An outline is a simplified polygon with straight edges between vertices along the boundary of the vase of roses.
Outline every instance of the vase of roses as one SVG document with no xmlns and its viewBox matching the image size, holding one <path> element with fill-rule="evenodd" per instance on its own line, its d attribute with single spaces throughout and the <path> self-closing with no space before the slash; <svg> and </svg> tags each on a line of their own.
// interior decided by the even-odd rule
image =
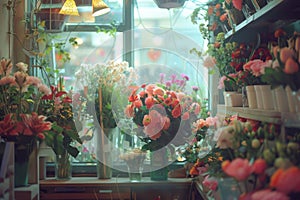
<svg viewBox="0 0 300 200">
<path fill-rule="evenodd" d="M 1 92 L 0 99 L 1 114 L 0 127 L 0 136 L 2 141 L 7 142 L 14 142 L 15 150 L 15 187 L 24 186 L 28 184 L 28 172 L 27 174 L 29 157 L 33 150 L 33 149 L 37 147 L 37 142 L 42 141 L 45 137 L 45 132 L 51 129 L 51 122 L 46 121 L 46 116 L 38 114 L 39 106 L 43 95 L 49 94 L 50 90 L 39 78 L 27 75 L 28 65 L 21 62 L 13 66 L 10 60 L 2 59 L 0 67 L 0 88 Z M 12 71 L 16 71 L 13 74 Z"/>
<path fill-rule="evenodd" d="M 140 86 L 133 87 L 130 95 L 128 99 L 130 104 L 125 108 L 125 113 L 127 117 L 132 119 L 137 126 L 137 130 L 136 131 L 138 136 L 144 144 L 141 149 L 150 151 L 150 162 L 152 167 L 151 178 L 153 180 L 166 180 L 168 177 L 167 173 L 168 171 L 167 167 L 169 163 L 170 152 L 168 150 L 172 148 L 173 145 L 178 146 L 184 144 L 186 140 L 191 134 L 192 122 L 195 121 L 201 110 L 199 99 L 194 98 L 197 92 L 197 88 L 195 87 L 191 94 L 185 93 L 185 87 L 189 77 L 183 74 L 178 78 L 174 73 L 169 80 L 165 80 L 165 74 L 161 74 L 161 80 L 152 84 L 144 84 Z"/>
</svg>

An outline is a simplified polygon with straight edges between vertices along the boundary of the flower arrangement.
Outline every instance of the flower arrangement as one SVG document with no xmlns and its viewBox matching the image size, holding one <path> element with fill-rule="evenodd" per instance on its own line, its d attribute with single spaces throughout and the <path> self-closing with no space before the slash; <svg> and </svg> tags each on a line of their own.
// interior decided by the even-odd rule
<svg viewBox="0 0 300 200">
<path fill-rule="evenodd" d="M 19 159 L 24 160 L 31 153 L 34 142 L 43 140 L 45 137 L 45 132 L 51 129 L 51 123 L 47 121 L 45 116 L 38 113 L 42 96 L 50 93 L 50 90 L 39 78 L 27 75 L 28 65 L 19 61 L 14 67 L 10 60 L 5 59 L 1 59 L 0 72 L 0 88 L 1 92 L 0 97 L 1 117 L 0 126 L 0 137 L 5 141 L 11 141 L 15 142 L 16 151 L 21 150 L 23 155 L 18 156 L 16 162 Z"/>
<path fill-rule="evenodd" d="M 299 70 L 300 63 L 299 59 L 300 55 L 300 33 L 295 32 L 290 38 L 283 29 L 278 29 L 280 30 L 275 31 L 274 36 L 277 40 L 277 42 L 272 44 L 271 50 L 273 55 L 272 68 L 265 69 L 265 73 L 262 77 L 262 80 L 271 85 L 272 88 L 282 85 L 284 87 L 289 86 L 292 91 L 298 91 L 300 88 L 300 83 L 299 79 L 300 75 Z"/>
<path fill-rule="evenodd" d="M 96 113 L 100 123 L 102 128 L 113 128 L 117 126 L 116 122 L 114 119 L 114 114 L 112 108 L 112 98 L 113 92 L 119 88 L 129 84 L 135 79 L 135 74 L 133 68 L 129 67 L 128 62 L 121 62 L 109 61 L 105 64 L 87 65 L 82 65 L 76 73 L 76 78 L 78 83 L 82 84 L 82 89 L 84 90 L 84 94 L 89 102 L 94 102 L 95 104 Z"/>
<path fill-rule="evenodd" d="M 215 155 L 219 154 L 219 159 L 214 160 L 214 162 L 204 161 L 205 164 L 209 163 L 207 174 L 211 177 L 231 177 L 235 180 L 237 185 L 240 190 L 240 194 L 239 198 L 244 199 L 257 199 L 257 197 L 277 195 L 281 197 L 280 199 L 295 199 L 300 193 L 298 180 L 294 182 L 292 177 L 299 176 L 300 171 L 299 164 L 300 163 L 299 156 L 300 149 L 299 140 L 299 134 L 294 130 L 288 132 L 285 140 L 279 139 L 279 128 L 272 124 L 267 124 L 250 120 L 241 120 L 232 120 L 229 125 L 219 129 L 215 136 L 217 143 L 215 149 L 210 153 Z M 222 168 L 222 173 L 215 173 L 214 168 L 214 164 Z M 208 155 L 205 159 L 212 156 Z M 206 181 L 210 182 L 208 177 Z"/>
<path fill-rule="evenodd" d="M 41 107 L 40 111 L 46 115 L 48 120 L 52 122 L 52 126 L 51 130 L 47 131 L 45 135 L 45 143 L 50 147 L 51 147 L 56 155 L 64 155 L 65 151 L 75 158 L 78 156 L 79 151 L 76 147 L 76 143 L 77 141 L 80 145 L 82 142 L 78 134 L 79 128 L 77 129 L 75 125 L 75 120 L 72 107 L 72 93 L 68 93 L 63 90 L 63 86 L 61 84 L 59 87 L 51 85 L 51 94 L 42 96 L 42 98 L 44 101 Z M 63 81 L 59 81 L 60 83 Z"/>
<path fill-rule="evenodd" d="M 170 80 L 165 80 L 165 74 L 161 74 L 161 77 L 160 81 L 154 84 L 144 84 L 140 86 L 133 87 L 132 91 L 128 99 L 130 104 L 126 107 L 125 112 L 126 116 L 131 119 L 138 127 L 137 131 L 138 135 L 145 144 L 142 148 L 144 150 L 154 151 L 171 144 L 178 145 L 185 143 L 185 138 L 189 137 L 192 131 L 192 122 L 196 120 L 201 111 L 201 106 L 197 94 L 198 88 L 194 86 L 191 94 L 184 93 L 187 82 L 190 78 L 186 75 L 182 74 L 180 79 L 175 75 L 171 75 Z"/>
</svg>

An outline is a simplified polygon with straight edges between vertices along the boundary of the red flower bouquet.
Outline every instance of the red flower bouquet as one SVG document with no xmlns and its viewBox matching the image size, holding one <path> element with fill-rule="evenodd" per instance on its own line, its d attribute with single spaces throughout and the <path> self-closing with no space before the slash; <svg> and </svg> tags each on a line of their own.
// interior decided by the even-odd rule
<svg viewBox="0 0 300 200">
<path fill-rule="evenodd" d="M 134 123 L 138 126 L 137 132 L 142 141 L 146 143 L 143 147 L 144 150 L 154 151 L 171 144 L 176 145 L 184 144 L 186 139 L 192 132 L 192 124 L 200 113 L 201 107 L 195 96 L 198 89 L 194 87 L 191 95 L 183 92 L 187 82 L 189 79 L 186 75 L 182 75 L 182 79 L 177 79 L 175 75 L 171 76 L 171 80 L 163 81 L 164 74 L 162 75 L 162 79 L 160 83 L 152 84 L 144 84 L 139 87 L 133 87 L 131 94 L 128 99 L 130 103 L 125 110 L 126 116 L 132 119 Z"/>
</svg>

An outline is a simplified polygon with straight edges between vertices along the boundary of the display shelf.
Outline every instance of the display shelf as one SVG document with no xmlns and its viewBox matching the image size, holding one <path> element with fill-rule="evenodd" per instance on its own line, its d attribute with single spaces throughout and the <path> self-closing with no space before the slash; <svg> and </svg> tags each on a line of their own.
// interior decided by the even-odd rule
<svg viewBox="0 0 300 200">
<path fill-rule="evenodd" d="M 253 109 L 246 107 L 231 107 L 219 104 L 217 107 L 217 111 L 218 115 L 236 115 L 239 117 L 255 120 L 270 123 L 279 124 L 279 126 L 282 122 L 282 119 L 281 112 L 270 110 Z"/>
<path fill-rule="evenodd" d="M 152 200 L 159 195 L 163 199 L 169 200 L 174 199 L 188 199 L 187 197 L 191 191 L 192 183 L 192 178 L 170 178 L 165 181 L 151 181 L 149 177 L 143 177 L 140 182 L 130 182 L 129 178 L 124 178 L 114 177 L 110 179 L 99 179 L 95 177 L 86 177 L 76 178 L 74 177 L 69 180 L 57 180 L 53 179 L 43 180 L 40 181 L 40 199 L 58 199 L 100 199 L 105 200 L 111 199 L 115 200 L 120 199 L 127 200 L 137 200 L 141 199 L 146 200 Z"/>
<path fill-rule="evenodd" d="M 288 128 L 300 128 L 300 114 L 299 112 L 297 113 L 282 113 L 282 125 Z"/>
<path fill-rule="evenodd" d="M 262 32 L 267 29 L 267 32 L 270 27 L 270 24 L 273 28 L 276 27 L 276 22 L 281 21 L 280 26 L 284 25 L 284 20 L 289 22 L 298 20 L 300 1 L 290 0 L 273 0 L 242 22 L 238 25 L 232 30 L 228 31 L 225 35 L 226 40 L 244 41 L 242 42 L 249 41 L 254 41 L 258 38 L 255 33 Z"/>
</svg>

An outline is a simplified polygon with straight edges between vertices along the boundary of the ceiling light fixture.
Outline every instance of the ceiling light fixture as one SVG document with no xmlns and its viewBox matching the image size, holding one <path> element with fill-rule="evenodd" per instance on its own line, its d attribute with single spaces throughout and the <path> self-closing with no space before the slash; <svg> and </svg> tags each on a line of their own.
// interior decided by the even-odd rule
<svg viewBox="0 0 300 200">
<path fill-rule="evenodd" d="M 110 9 L 108 5 L 106 4 L 105 3 L 103 0 L 92 0 L 92 11 L 93 9 L 92 14 L 93 12 L 92 16 L 98 16 L 106 14 L 110 12 Z"/>
<path fill-rule="evenodd" d="M 154 1 L 160 9 L 161 8 L 169 9 L 172 8 L 178 8 L 183 6 L 186 0 L 154 0 Z"/>
<path fill-rule="evenodd" d="M 70 15 L 79 16 L 79 14 L 76 4 L 74 0 L 66 0 L 61 9 L 59 13 L 60 14 L 66 15 Z"/>
</svg>

